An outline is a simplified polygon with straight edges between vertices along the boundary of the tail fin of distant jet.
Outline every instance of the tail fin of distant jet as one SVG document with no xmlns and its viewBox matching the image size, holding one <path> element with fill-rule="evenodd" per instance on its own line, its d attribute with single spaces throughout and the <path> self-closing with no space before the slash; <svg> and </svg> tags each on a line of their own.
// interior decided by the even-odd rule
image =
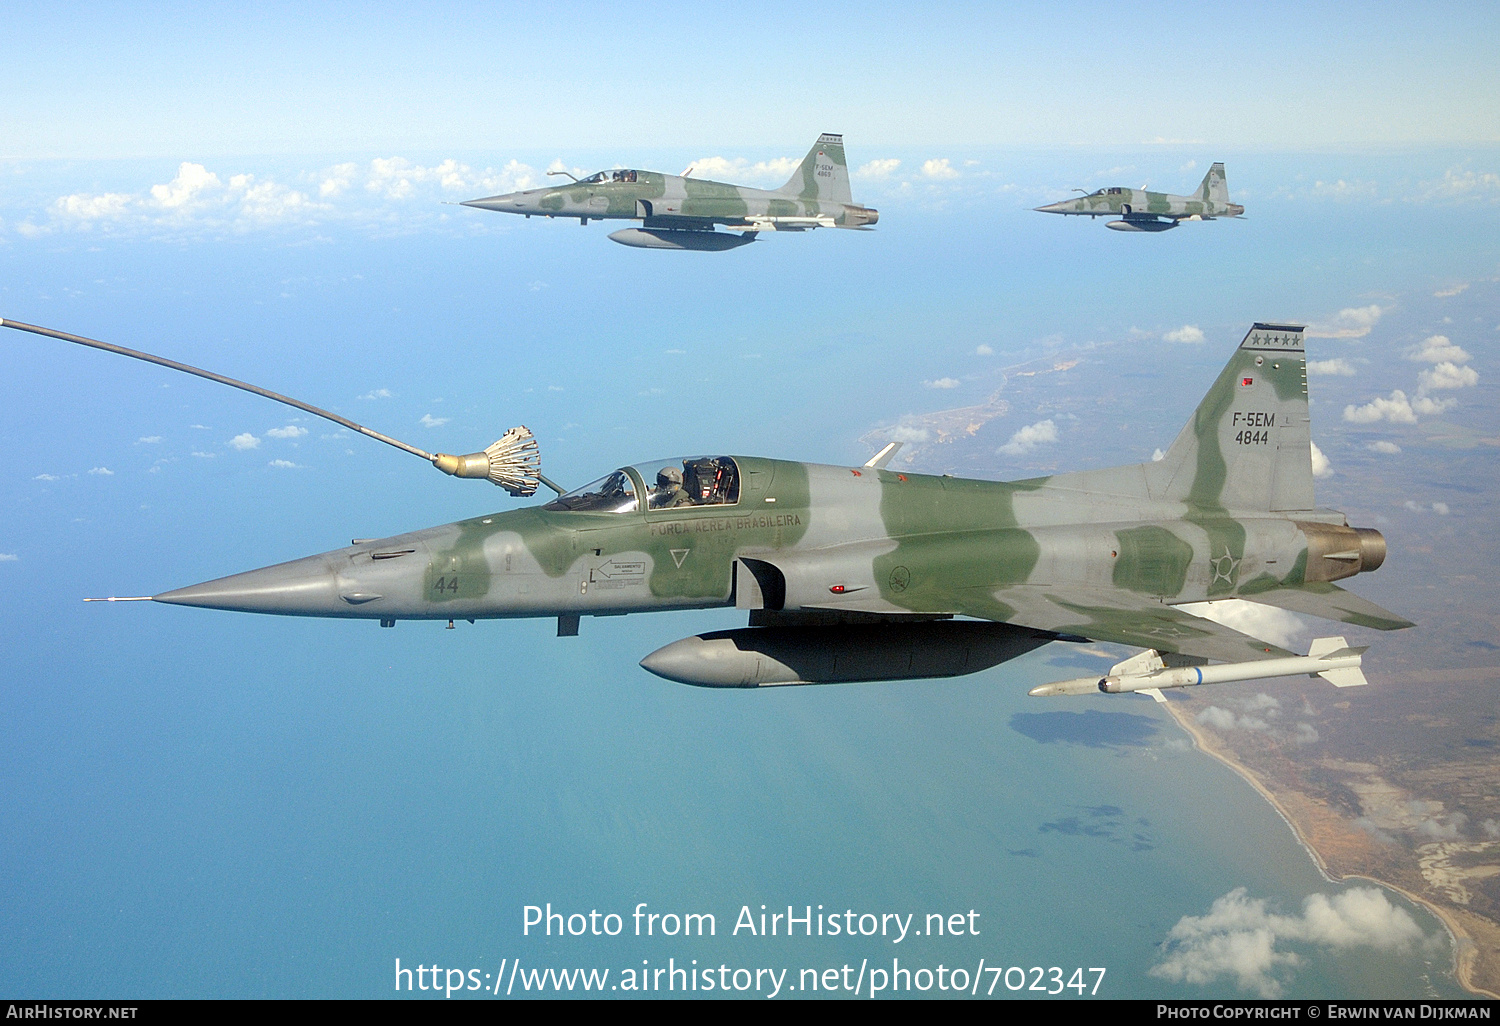
<svg viewBox="0 0 1500 1026">
<path fill-rule="evenodd" d="M 1302 326 L 1255 323 L 1162 460 L 1145 465 L 1149 492 L 1153 498 L 1184 502 L 1201 510 L 1276 511 L 1312 510 L 1314 504 L 1310 429 Z M 1216 164 L 1205 183 L 1209 182 L 1220 166 Z"/>
<path fill-rule="evenodd" d="M 838 204 L 853 203 L 841 134 L 822 134 L 790 179 L 778 192 L 791 197 L 823 203 Z"/>
<path fill-rule="evenodd" d="M 1196 194 L 1196 198 L 1220 204 L 1226 204 L 1230 201 L 1223 162 L 1215 162 L 1204 177 Z"/>
</svg>

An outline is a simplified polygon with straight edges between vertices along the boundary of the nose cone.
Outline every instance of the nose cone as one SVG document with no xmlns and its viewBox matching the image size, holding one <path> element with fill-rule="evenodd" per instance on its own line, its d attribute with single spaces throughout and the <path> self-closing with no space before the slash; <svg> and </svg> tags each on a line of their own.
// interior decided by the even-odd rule
<svg viewBox="0 0 1500 1026">
<path fill-rule="evenodd" d="M 482 209 L 506 212 L 526 212 L 534 206 L 527 192 L 511 193 L 465 201 L 460 204 Z"/>
<path fill-rule="evenodd" d="M 156 602 L 229 610 L 290 615 L 336 615 L 348 608 L 349 602 L 340 596 L 337 578 L 324 556 L 312 556 L 187 587 L 154 596 Z"/>
<path fill-rule="evenodd" d="M 1074 211 L 1076 207 L 1076 200 L 1066 200 L 1051 204 L 1034 208 L 1035 211 L 1063 214 L 1070 213 Z"/>
</svg>

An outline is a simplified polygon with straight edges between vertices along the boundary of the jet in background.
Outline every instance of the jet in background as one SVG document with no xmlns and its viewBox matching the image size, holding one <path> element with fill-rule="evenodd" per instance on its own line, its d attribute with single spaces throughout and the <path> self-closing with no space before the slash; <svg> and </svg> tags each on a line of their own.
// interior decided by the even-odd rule
<svg viewBox="0 0 1500 1026">
<path fill-rule="evenodd" d="M 784 187 L 774 190 L 761 190 L 688 177 L 692 169 L 680 176 L 633 169 L 604 170 L 566 185 L 524 191 L 467 201 L 462 205 L 529 216 L 577 217 L 584 226 L 591 220 L 622 219 L 642 221 L 642 227 L 612 232 L 609 239 L 634 248 L 722 251 L 751 243 L 761 231 L 803 231 L 819 227 L 866 228 L 878 222 L 878 211 L 853 203 L 841 134 L 822 134 Z M 716 232 L 716 225 L 722 225 L 736 232 Z"/>
<path fill-rule="evenodd" d="M 1182 221 L 1212 220 L 1218 217 L 1239 217 L 1245 212 L 1242 205 L 1230 203 L 1223 163 L 1217 162 L 1212 165 L 1193 196 L 1189 197 L 1125 187 L 1104 188 L 1081 197 L 1035 208 L 1042 212 L 1079 215 L 1094 217 L 1115 215 L 1119 218 L 1106 223 L 1109 229 L 1130 232 L 1160 232 L 1174 228 Z"/>
</svg>

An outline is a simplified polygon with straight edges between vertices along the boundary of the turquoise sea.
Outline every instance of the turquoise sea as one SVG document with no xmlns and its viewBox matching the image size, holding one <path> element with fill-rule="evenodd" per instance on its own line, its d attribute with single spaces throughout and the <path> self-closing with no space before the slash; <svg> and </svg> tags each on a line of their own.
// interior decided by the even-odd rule
<svg viewBox="0 0 1500 1026">
<path fill-rule="evenodd" d="M 549 621 L 397 625 L 270 618 L 141 604 L 83 605 L 82 596 L 148 594 L 346 544 L 519 504 L 485 485 L 441 479 L 409 457 L 201 381 L 10 331 L 0 347 L 0 993 L 27 997 L 389 996 L 400 966 L 474 970 L 486 989 L 513 967 L 626 969 L 671 967 L 806 969 L 1022 967 L 1105 968 L 1101 997 L 1459 996 L 1440 924 L 1390 891 L 1367 895 L 1368 940 L 1339 946 L 1306 925 L 1309 896 L 1345 897 L 1359 887 L 1327 883 L 1273 808 L 1144 699 L 1029 700 L 1029 687 L 1106 661 L 1059 645 L 958 681 L 716 692 L 665 683 L 635 662 L 676 637 L 740 624 L 732 611 L 585 620 L 579 638 L 557 639 Z M 1061 442 L 1046 458 L 1064 468 L 1144 459 L 1173 434 L 1252 319 L 1323 319 L 1497 273 L 1496 198 L 1442 193 L 1440 183 L 1494 166 L 1495 153 L 1218 154 L 1249 217 L 1139 238 L 1027 211 L 1103 170 L 1185 191 L 1202 175 L 1205 154 L 1153 150 L 952 153 L 971 189 L 857 180 L 856 196 L 882 208 L 880 231 L 775 237 L 727 255 L 637 252 L 607 243 L 602 230 L 438 206 L 445 193 L 273 224 L 61 220 L 53 205 L 64 195 L 142 195 L 180 172 L 169 163 L 13 164 L 0 192 L 0 314 L 194 362 L 307 400 L 428 448 L 470 452 L 517 422 L 537 431 L 548 476 L 578 484 L 623 463 L 707 450 L 856 464 L 870 455 L 860 436 L 901 416 L 983 401 L 993 367 L 1106 342 L 1141 413 L 1082 453 Z M 731 930 L 742 908 L 857 914 L 963 914 L 963 936 L 762 937 Z M 1168 934 L 1227 898 L 1243 915 L 1224 943 L 1266 943 L 1266 958 L 1196 983 L 1151 972 L 1183 947 Z M 622 916 L 620 937 L 522 935 L 526 905 Z M 244 171 L 315 194 L 323 158 L 221 161 L 220 178 Z M 632 912 L 714 914 L 715 937 L 634 937 Z M 1161 335 L 1187 324 L 1208 336 L 1163 358 Z M 1486 374 L 1495 333 L 1462 339 Z M 1093 379 L 1063 399 L 1086 419 Z M 656 153 L 644 166 L 685 166 L 696 154 Z M 1028 469 L 997 453 L 991 477 Z M 1015 408 L 1006 431 L 1041 415 Z"/>
</svg>

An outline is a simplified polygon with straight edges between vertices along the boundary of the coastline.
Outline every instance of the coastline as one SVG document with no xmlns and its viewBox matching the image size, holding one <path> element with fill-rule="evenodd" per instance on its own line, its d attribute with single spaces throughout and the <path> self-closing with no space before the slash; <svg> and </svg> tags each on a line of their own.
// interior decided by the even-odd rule
<svg viewBox="0 0 1500 1026">
<path fill-rule="evenodd" d="M 1212 737 L 1169 701 L 1163 704 L 1176 723 L 1190 736 L 1199 750 L 1221 762 L 1252 786 L 1273 808 L 1286 823 L 1325 879 L 1334 883 L 1350 880 L 1366 880 L 1401 894 L 1410 901 L 1429 910 L 1449 933 L 1452 944 L 1455 978 L 1461 987 L 1478 997 L 1500 999 L 1500 995 L 1475 984 L 1473 975 L 1479 949 L 1474 937 L 1452 912 L 1404 888 L 1373 877 L 1357 874 L 1334 875 L 1325 859 L 1282 801 L 1247 767 L 1218 745 Z"/>
</svg>

